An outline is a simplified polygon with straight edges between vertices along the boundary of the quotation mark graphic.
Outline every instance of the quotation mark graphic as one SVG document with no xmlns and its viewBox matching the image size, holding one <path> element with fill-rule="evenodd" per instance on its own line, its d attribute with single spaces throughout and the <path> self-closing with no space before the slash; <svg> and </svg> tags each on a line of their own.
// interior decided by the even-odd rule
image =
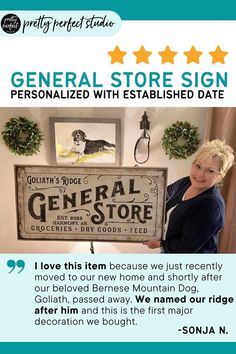
<svg viewBox="0 0 236 354">
<path fill-rule="evenodd" d="M 25 263 L 24 260 L 20 260 L 22 259 L 15 261 L 11 259 L 7 261 L 7 266 L 12 269 L 9 272 L 9 274 L 14 271 L 14 269 L 17 267 L 21 269 L 17 272 L 19 273 L 23 271 L 25 267 Z"/>
</svg>

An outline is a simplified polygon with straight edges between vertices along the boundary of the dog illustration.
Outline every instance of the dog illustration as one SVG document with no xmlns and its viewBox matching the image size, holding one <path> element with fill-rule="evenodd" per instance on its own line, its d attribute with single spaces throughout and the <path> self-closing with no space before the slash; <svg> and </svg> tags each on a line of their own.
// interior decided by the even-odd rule
<svg viewBox="0 0 236 354">
<path fill-rule="evenodd" d="M 93 154 L 100 151 L 106 151 L 115 148 L 115 144 L 110 143 L 104 140 L 92 140 L 86 139 L 86 135 L 84 131 L 77 129 L 72 132 L 73 144 L 71 151 L 78 153 L 79 156 Z"/>
</svg>

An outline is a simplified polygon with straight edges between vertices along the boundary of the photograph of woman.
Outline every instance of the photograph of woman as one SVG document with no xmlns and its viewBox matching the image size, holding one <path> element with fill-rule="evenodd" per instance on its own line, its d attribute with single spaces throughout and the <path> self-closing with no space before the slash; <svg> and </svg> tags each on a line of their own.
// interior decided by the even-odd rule
<svg viewBox="0 0 236 354">
<path fill-rule="evenodd" d="M 196 153 L 191 167 L 189 176 L 180 179 L 168 186 L 167 190 L 166 211 L 165 238 L 161 241 L 155 240 L 151 240 L 143 243 L 151 249 L 161 247 L 161 253 L 217 253 L 219 232 L 223 228 L 225 219 L 225 203 L 220 191 L 220 186 L 224 177 L 232 166 L 234 162 L 234 153 L 232 148 L 223 141 L 217 139 L 207 142 L 200 146 Z"/>
</svg>

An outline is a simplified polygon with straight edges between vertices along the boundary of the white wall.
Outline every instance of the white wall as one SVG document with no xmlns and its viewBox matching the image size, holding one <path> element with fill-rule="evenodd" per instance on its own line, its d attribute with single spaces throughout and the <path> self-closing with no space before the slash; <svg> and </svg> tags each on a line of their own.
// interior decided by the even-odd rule
<svg viewBox="0 0 236 354">
<path fill-rule="evenodd" d="M 170 160 L 165 154 L 161 146 L 161 139 L 165 128 L 178 120 L 184 121 L 187 120 L 192 124 L 199 127 L 201 139 L 204 135 L 206 108 L 116 108 L 0 108 L 0 131 L 2 131 L 5 123 L 12 117 L 24 116 L 38 123 L 44 134 L 44 139 L 39 153 L 31 157 L 22 157 L 12 154 L 5 145 L 1 135 L 0 140 L 0 157 L 1 161 L 0 186 L 1 197 L 0 200 L 0 252 L 5 253 L 90 253 L 90 242 L 40 241 L 29 241 L 17 240 L 17 230 L 15 196 L 14 164 L 26 164 L 48 165 L 50 160 L 49 117 L 112 118 L 120 118 L 122 125 L 122 140 L 121 162 L 122 166 L 132 166 L 136 165 L 133 155 L 135 142 L 139 137 L 141 133 L 138 125 L 145 110 L 148 114 L 151 125 L 150 129 L 151 141 L 151 151 L 149 161 L 141 166 L 146 167 L 168 167 L 168 183 L 172 182 L 177 179 L 188 174 L 191 162 L 191 158 L 184 160 Z M 141 244 L 94 242 L 95 253 L 149 253 L 156 252 L 156 250 L 152 251 Z"/>
</svg>

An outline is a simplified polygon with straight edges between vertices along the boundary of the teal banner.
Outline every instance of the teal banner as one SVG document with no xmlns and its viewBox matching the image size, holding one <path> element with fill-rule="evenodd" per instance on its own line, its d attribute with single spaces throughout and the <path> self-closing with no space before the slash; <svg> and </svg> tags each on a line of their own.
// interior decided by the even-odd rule
<svg viewBox="0 0 236 354">
<path fill-rule="evenodd" d="M 47 0 L 36 1 L 22 0 L 20 2 L 18 0 L 2 1 L 0 7 L 1 10 L 78 10 L 108 10 L 116 12 L 123 20 L 236 20 L 236 4 L 230 0 L 225 1 L 220 5 L 215 1 L 209 0 L 211 1 L 198 0 L 200 1 L 191 3 L 186 0 L 182 0 L 181 2 L 173 1 L 160 2 L 153 0 L 147 0 L 138 4 L 131 1 L 129 2 L 117 0 L 112 1 L 108 0 L 99 1 L 95 0 L 83 1 L 79 0 L 71 0 L 52 3 Z"/>
<path fill-rule="evenodd" d="M 137 354 L 142 354 L 147 351 L 149 354 L 160 353 L 164 353 L 199 354 L 199 352 L 207 353 L 222 354 L 222 352 L 226 352 L 229 354 L 234 354 L 236 349 L 236 343 L 195 343 L 197 342 L 189 343 L 138 343 L 85 343 L 43 343 L 38 342 L 34 343 L 0 343 L 0 351 L 4 353 L 11 352 L 19 352 L 41 354 L 42 352 L 47 353 L 55 353 L 59 354 L 64 353 L 77 354 L 79 350 L 82 353 L 93 353 L 97 352 L 119 354 L 122 352 L 134 352 Z"/>
</svg>

